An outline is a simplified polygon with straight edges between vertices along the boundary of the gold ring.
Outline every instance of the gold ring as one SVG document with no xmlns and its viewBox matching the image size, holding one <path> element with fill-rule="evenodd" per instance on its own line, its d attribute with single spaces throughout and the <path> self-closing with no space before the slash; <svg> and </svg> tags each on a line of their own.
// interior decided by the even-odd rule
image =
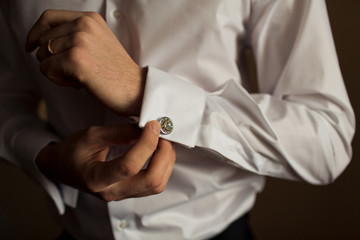
<svg viewBox="0 0 360 240">
<path fill-rule="evenodd" d="M 53 55 L 55 55 L 55 53 L 53 49 L 51 44 L 52 44 L 53 39 L 50 39 L 48 42 L 47 47 L 49 52 Z"/>
</svg>

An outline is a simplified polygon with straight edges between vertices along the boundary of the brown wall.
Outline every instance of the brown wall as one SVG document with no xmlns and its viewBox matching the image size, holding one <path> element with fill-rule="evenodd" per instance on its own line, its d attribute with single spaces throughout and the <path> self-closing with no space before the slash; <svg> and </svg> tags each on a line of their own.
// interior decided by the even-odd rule
<svg viewBox="0 0 360 240">
<path fill-rule="evenodd" d="M 359 135 L 357 134 L 353 143 L 354 149 L 353 161 L 340 178 L 334 183 L 325 187 L 312 186 L 305 184 L 273 179 L 269 179 L 265 191 L 259 195 L 256 205 L 251 214 L 251 223 L 257 239 L 262 240 L 275 239 L 279 240 L 296 239 L 318 240 L 323 239 L 360 239 L 360 190 Z M 51 217 L 47 210 L 44 192 L 16 167 L 0 161 L 0 239 L 52 239 L 62 230 Z M 360 67 L 358 59 L 360 55 L 359 47 L 360 41 L 360 1 L 356 0 L 337 1 L 333 0 L 328 0 L 328 7 L 341 66 L 352 103 L 356 113 L 360 113 L 359 72 Z"/>
</svg>

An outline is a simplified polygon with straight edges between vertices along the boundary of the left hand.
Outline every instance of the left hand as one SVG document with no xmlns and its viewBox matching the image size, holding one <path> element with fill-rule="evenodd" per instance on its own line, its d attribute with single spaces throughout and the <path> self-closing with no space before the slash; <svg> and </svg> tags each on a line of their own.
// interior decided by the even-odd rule
<svg viewBox="0 0 360 240">
<path fill-rule="evenodd" d="M 131 58 L 113 33 L 109 28 L 104 20 L 98 13 L 90 12 L 81 12 L 57 10 L 47 10 L 40 17 L 28 34 L 26 46 L 26 50 L 30 52 L 39 47 L 37 51 L 37 57 L 40 62 L 40 69 L 45 76 L 58 85 L 76 87 L 83 86 L 92 94 L 109 108 L 122 115 L 139 115 L 141 104 L 144 89 L 146 70 L 137 65 Z M 51 54 L 48 49 L 48 44 L 51 39 L 51 48 L 55 54 Z"/>
<path fill-rule="evenodd" d="M 91 127 L 86 130 L 80 131 L 72 134 L 58 143 L 46 146 L 40 151 L 36 157 L 35 162 L 40 171 L 53 182 L 65 184 L 87 192 L 103 200 L 108 201 L 120 200 L 128 198 L 148 196 L 160 193 L 164 190 L 168 182 L 172 172 L 176 158 L 176 153 L 170 141 L 159 139 L 160 125 L 157 121 L 153 121 L 146 124 L 143 131 L 132 125 L 125 125 L 106 127 Z M 118 144 L 133 144 L 129 150 L 121 156 L 109 161 L 105 161 L 110 147 Z M 144 168 L 147 161 L 148 165 Z"/>
</svg>

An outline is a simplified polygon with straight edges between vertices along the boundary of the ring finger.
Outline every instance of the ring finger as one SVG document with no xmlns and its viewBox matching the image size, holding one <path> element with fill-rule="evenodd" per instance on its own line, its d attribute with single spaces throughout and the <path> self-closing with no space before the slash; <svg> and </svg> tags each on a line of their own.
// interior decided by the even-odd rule
<svg viewBox="0 0 360 240">
<path fill-rule="evenodd" d="M 45 58 L 51 56 L 51 55 L 63 52 L 64 47 L 60 48 L 62 47 L 55 46 L 55 44 L 59 44 L 57 40 L 64 40 L 68 41 L 69 39 L 65 37 L 73 35 L 75 33 L 80 31 L 80 29 L 79 24 L 76 24 L 80 21 L 76 18 L 75 20 L 58 26 L 46 32 L 39 38 L 38 42 L 39 48 L 37 54 L 37 58 L 41 61 Z M 65 48 L 65 50 L 71 47 L 72 46 Z M 50 50 L 50 48 L 52 50 L 52 54 Z"/>
<path fill-rule="evenodd" d="M 68 35 L 68 36 L 61 37 L 53 39 L 50 39 L 47 43 L 40 46 L 37 51 L 36 55 L 39 61 L 41 62 L 46 58 L 56 54 L 62 53 L 68 50 L 74 46 L 73 36 L 72 35 Z"/>
</svg>

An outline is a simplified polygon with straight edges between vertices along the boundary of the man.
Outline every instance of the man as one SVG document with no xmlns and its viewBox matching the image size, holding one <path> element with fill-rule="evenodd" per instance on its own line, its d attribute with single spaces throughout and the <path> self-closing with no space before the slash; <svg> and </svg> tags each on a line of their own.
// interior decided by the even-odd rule
<svg viewBox="0 0 360 240">
<path fill-rule="evenodd" d="M 342 80 L 332 39 L 324 1 L 231 0 L 222 1 L 35 1 L 30 5 L 23 0 L 1 3 L 2 17 L 1 29 L 6 35 L 1 44 L 2 66 L 0 79 L 1 129 L 1 156 L 23 166 L 40 181 L 53 199 L 63 217 L 64 226 L 74 237 L 85 239 L 210 239 L 222 232 L 229 232 L 237 238 L 249 234 L 237 227 L 227 227 L 234 221 L 243 226 L 243 218 L 253 205 L 256 193 L 262 189 L 265 176 L 304 181 L 314 184 L 329 184 L 343 171 L 351 157 L 350 143 L 354 132 L 354 116 Z M 252 48 L 257 66 L 259 93 L 251 95 L 247 90 L 247 79 L 242 68 L 245 63 L 240 54 L 248 47 Z M 34 110 L 40 97 L 47 103 L 48 117 L 47 125 L 35 117 Z M 144 129 L 141 134 L 132 124 L 138 116 L 138 125 Z M 29 52 L 38 49 L 30 55 L 21 49 L 24 44 Z M 45 10 L 49 8 L 66 10 Z"/>
</svg>

